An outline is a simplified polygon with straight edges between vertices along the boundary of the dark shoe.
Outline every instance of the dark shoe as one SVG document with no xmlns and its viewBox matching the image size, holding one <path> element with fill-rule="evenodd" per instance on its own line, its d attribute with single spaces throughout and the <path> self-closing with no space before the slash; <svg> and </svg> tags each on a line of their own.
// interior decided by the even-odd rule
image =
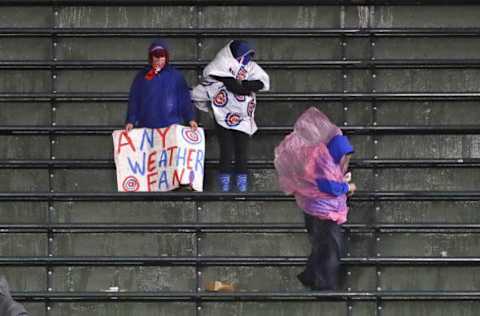
<svg viewBox="0 0 480 316">
<path fill-rule="evenodd" d="M 304 272 L 302 272 L 297 275 L 297 279 L 306 287 L 311 288 L 314 286 L 313 282 L 307 279 Z"/>
<path fill-rule="evenodd" d="M 332 291 L 336 290 L 335 288 L 331 288 L 326 286 L 320 285 L 316 285 L 315 282 L 311 280 L 306 277 L 305 272 L 302 272 L 297 275 L 297 279 L 306 287 L 312 289 L 310 290 L 319 291 Z"/>
</svg>

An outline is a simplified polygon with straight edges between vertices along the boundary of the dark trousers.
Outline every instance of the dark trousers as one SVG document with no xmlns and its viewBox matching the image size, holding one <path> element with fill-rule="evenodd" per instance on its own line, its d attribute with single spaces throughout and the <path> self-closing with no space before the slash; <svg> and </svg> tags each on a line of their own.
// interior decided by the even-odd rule
<svg viewBox="0 0 480 316">
<path fill-rule="evenodd" d="M 247 173 L 248 169 L 247 163 L 248 157 L 248 151 L 250 136 L 247 134 L 239 131 L 228 129 L 216 124 L 216 128 L 220 151 L 220 163 L 219 170 L 223 173 Z M 235 160 L 235 167 L 234 169 L 232 163 L 233 157 Z"/>
<path fill-rule="evenodd" d="M 299 275 L 299 279 L 307 286 L 317 290 L 335 290 L 339 287 L 340 263 L 340 259 L 343 254 L 344 248 L 344 240 L 343 231 L 340 225 L 335 222 L 328 220 L 322 220 L 305 213 L 305 221 L 312 249 L 311 255 L 309 257 L 305 270 Z"/>
</svg>

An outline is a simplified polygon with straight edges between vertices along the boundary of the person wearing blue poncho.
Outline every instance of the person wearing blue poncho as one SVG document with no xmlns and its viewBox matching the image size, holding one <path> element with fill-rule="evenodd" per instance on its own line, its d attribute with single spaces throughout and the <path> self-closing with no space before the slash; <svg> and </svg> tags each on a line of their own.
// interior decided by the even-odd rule
<svg viewBox="0 0 480 316">
<path fill-rule="evenodd" d="M 130 90 L 127 115 L 125 129 L 128 131 L 135 127 L 142 128 L 158 128 L 167 127 L 173 124 L 182 124 L 186 121 L 195 130 L 198 126 L 194 118 L 195 115 L 191 98 L 189 88 L 183 76 L 179 71 L 169 64 L 169 51 L 165 42 L 161 40 L 156 40 L 150 46 L 148 52 L 149 65 L 138 72 L 131 86 Z"/>
</svg>

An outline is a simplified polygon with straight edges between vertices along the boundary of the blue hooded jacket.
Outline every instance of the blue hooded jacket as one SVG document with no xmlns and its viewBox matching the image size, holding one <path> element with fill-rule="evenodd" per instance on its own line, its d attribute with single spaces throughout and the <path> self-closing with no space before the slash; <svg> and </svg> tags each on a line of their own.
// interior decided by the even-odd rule
<svg viewBox="0 0 480 316">
<path fill-rule="evenodd" d="M 182 74 L 172 66 L 167 63 L 161 71 L 150 80 L 145 79 L 146 74 L 153 68 L 150 64 L 138 72 L 131 86 L 130 90 L 126 122 L 134 124 L 134 127 L 159 128 L 166 127 L 172 124 L 182 124 L 190 121 L 194 119 L 194 111 L 189 88 Z M 162 46 L 168 53 L 168 46 L 161 40 L 155 40 L 150 47 Z"/>
<path fill-rule="evenodd" d="M 336 164 L 339 164 L 343 156 L 349 154 L 353 154 L 354 150 L 347 137 L 342 135 L 338 135 L 333 137 L 327 145 L 330 154 Z M 347 182 L 338 182 L 321 178 L 316 180 L 317 185 L 320 191 L 331 194 L 335 196 L 339 196 L 347 193 L 349 188 Z"/>
</svg>

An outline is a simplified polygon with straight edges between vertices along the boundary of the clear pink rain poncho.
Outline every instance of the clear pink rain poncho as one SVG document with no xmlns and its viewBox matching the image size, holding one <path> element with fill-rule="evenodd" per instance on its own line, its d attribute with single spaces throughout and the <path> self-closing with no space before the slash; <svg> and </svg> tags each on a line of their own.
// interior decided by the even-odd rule
<svg viewBox="0 0 480 316">
<path fill-rule="evenodd" d="M 346 222 L 348 208 L 346 202 L 346 194 L 336 196 L 320 191 L 317 186 L 316 179 L 325 179 L 344 183 L 344 176 L 347 166 L 342 158 L 339 164 L 335 163 L 327 146 L 331 139 L 338 135 L 342 135 L 341 130 L 336 126 L 318 109 L 311 107 L 301 115 L 294 125 L 294 131 L 288 135 L 284 139 L 275 149 L 275 158 L 274 163 L 278 174 L 280 189 L 287 194 L 294 194 L 298 205 L 307 213 L 322 219 L 332 220 L 340 224 Z"/>
</svg>

